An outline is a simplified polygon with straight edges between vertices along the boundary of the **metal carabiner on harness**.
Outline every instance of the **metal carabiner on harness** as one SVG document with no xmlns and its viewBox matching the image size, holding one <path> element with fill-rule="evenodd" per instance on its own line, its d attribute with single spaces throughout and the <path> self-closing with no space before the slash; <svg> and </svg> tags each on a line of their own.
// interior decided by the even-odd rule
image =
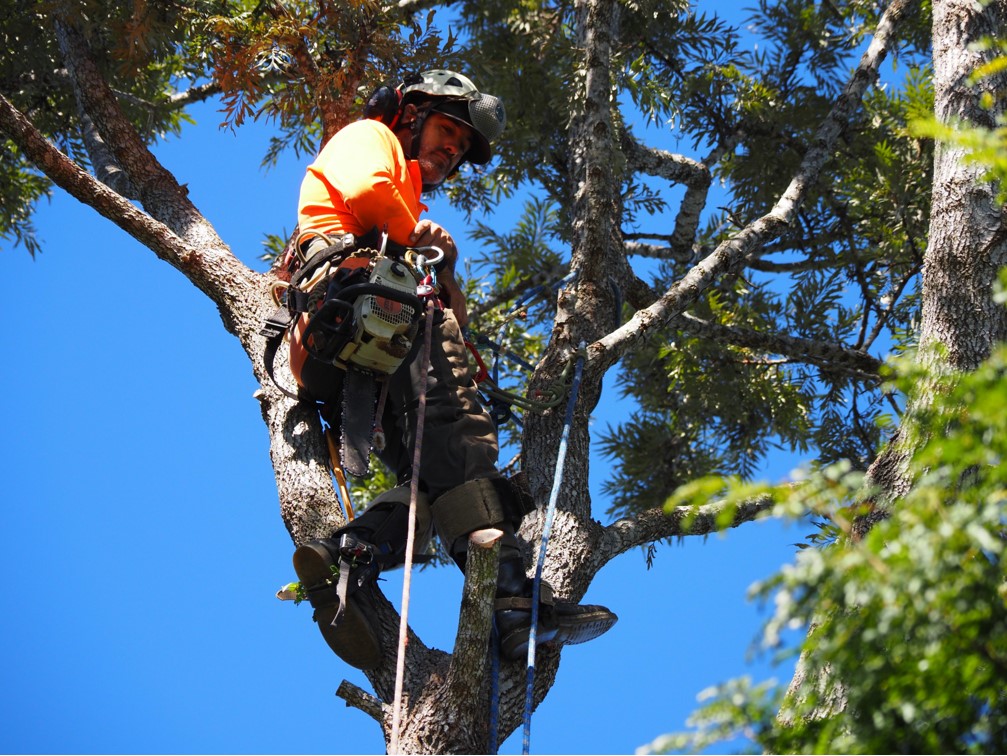
<svg viewBox="0 0 1007 756">
<path fill-rule="evenodd" d="M 406 248 L 406 260 L 418 271 L 422 280 L 417 290 L 417 296 L 428 297 L 435 295 L 437 289 L 436 266 L 444 261 L 445 254 L 442 248 L 430 244 L 430 246 Z M 422 253 L 432 251 L 436 254 L 432 257 L 428 257 Z"/>
</svg>

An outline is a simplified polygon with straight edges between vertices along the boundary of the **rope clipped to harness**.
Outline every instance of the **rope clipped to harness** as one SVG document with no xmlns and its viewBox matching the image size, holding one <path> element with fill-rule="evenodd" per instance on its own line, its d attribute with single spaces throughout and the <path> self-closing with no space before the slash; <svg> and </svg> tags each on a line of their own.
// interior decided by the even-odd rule
<svg viewBox="0 0 1007 756">
<path fill-rule="evenodd" d="M 533 702 L 536 643 L 539 607 L 543 571 L 549 539 L 555 516 L 575 407 L 583 371 L 583 367 L 586 356 L 586 342 L 581 342 L 578 352 L 558 453 L 552 489 L 547 507 L 532 590 L 531 613 L 531 624 L 529 637 L 523 737 L 523 754 L 530 754 L 531 721 Z"/>
</svg>

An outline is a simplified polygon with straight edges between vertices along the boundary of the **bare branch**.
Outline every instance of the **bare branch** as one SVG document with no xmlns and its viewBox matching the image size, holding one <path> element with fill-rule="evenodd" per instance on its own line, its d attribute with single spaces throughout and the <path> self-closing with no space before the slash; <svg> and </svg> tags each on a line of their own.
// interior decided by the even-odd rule
<svg viewBox="0 0 1007 756">
<path fill-rule="evenodd" d="M 838 139 L 850 122 L 867 88 L 876 81 L 878 68 L 894 41 L 895 26 L 908 4 L 908 0 L 895 0 L 884 13 L 872 41 L 847 85 L 818 131 L 796 175 L 771 211 L 722 244 L 711 254 L 695 266 L 653 305 L 639 312 L 626 324 L 590 346 L 589 352 L 596 369 L 606 369 L 651 332 L 670 322 L 694 302 L 717 277 L 740 267 L 769 240 L 774 238 L 792 223 L 809 189 L 818 179 Z"/>
<path fill-rule="evenodd" d="M 202 102 L 220 93 L 222 88 L 215 82 L 211 82 L 205 84 L 193 86 L 184 91 L 173 94 L 168 98 L 169 105 L 174 108 L 180 108 L 198 102 Z"/>
<path fill-rule="evenodd" d="M 617 188 L 620 183 L 615 173 L 613 155 L 617 150 L 611 112 L 612 89 L 611 64 L 612 39 L 616 4 L 610 0 L 587 0 L 578 4 L 578 13 L 583 14 L 584 86 L 583 110 L 575 120 L 575 126 L 571 131 L 572 142 L 580 147 L 575 158 L 577 190 L 574 200 L 574 218 L 589 219 L 575 222 L 572 269 L 577 270 L 582 280 L 605 280 L 603 267 L 610 256 Z"/>
<path fill-rule="evenodd" d="M 599 551 L 606 562 L 632 548 L 668 538 L 705 535 L 722 530 L 717 525 L 718 519 L 729 507 L 734 510 L 731 522 L 727 527 L 734 528 L 753 520 L 773 508 L 773 499 L 767 495 L 737 504 L 728 505 L 722 502 L 711 503 L 695 509 L 687 506 L 677 507 L 669 513 L 660 508 L 654 508 L 635 516 L 621 519 L 605 528 Z"/>
<path fill-rule="evenodd" d="M 9 100 L 0 94 L 0 131 L 11 139 L 30 161 L 46 174 L 52 181 L 81 202 L 90 206 L 162 257 L 182 269 L 186 260 L 198 255 L 200 251 L 188 245 L 163 224 L 155 220 L 118 194 L 102 184 L 49 142 Z"/>
<path fill-rule="evenodd" d="M 113 88 L 109 88 L 117 99 L 125 101 L 134 106 L 150 109 L 158 108 L 176 110 L 197 102 L 202 102 L 218 94 L 222 91 L 219 85 L 215 82 L 210 82 L 205 84 L 195 85 L 184 91 L 169 95 L 165 101 L 153 102 L 144 98 L 139 97 L 132 93 Z M 65 68 L 56 68 L 51 75 L 51 80 L 58 82 L 60 86 L 73 87 L 74 83 L 69 71 Z"/>
<path fill-rule="evenodd" d="M 350 682 L 343 680 L 336 692 L 337 696 L 344 699 L 348 706 L 358 709 L 366 714 L 383 726 L 386 710 L 385 705 L 377 698 Z"/>
<path fill-rule="evenodd" d="M 631 241 L 625 241 L 624 246 L 626 255 L 655 259 L 672 260 L 676 262 L 685 263 L 689 262 L 693 256 L 691 249 L 682 250 L 669 246 L 662 246 Z M 627 238 L 631 235 L 626 234 Z"/>
<path fill-rule="evenodd" d="M 490 634 L 492 629 L 493 601 L 496 588 L 501 532 L 493 528 L 470 533 L 466 564 L 466 574 L 454 649 L 449 670 L 448 686 L 456 692 L 469 688 L 474 680 L 476 686 L 474 690 L 469 690 L 470 695 L 478 693 L 479 684 L 486 677 Z"/>
<path fill-rule="evenodd" d="M 710 185 L 711 180 L 710 171 L 704 163 L 690 158 L 640 144 L 627 131 L 623 131 L 621 142 L 627 161 L 627 166 L 630 170 L 665 179 L 671 183 L 692 186 Z"/>
<path fill-rule="evenodd" d="M 77 97 L 84 111 L 91 117 L 116 163 L 123 169 L 138 192 L 145 209 L 168 226 L 179 236 L 197 246 L 225 246 L 213 229 L 187 197 L 187 190 L 180 185 L 174 175 L 158 162 L 119 107 L 117 100 L 91 56 L 80 32 L 58 17 L 54 22 L 59 42 Z"/>
<path fill-rule="evenodd" d="M 98 132 L 93 121 L 80 106 L 81 128 L 82 135 L 96 178 L 111 189 L 126 198 L 131 199 L 139 199 L 139 194 L 123 170 L 116 162 L 111 152 Z"/>
</svg>

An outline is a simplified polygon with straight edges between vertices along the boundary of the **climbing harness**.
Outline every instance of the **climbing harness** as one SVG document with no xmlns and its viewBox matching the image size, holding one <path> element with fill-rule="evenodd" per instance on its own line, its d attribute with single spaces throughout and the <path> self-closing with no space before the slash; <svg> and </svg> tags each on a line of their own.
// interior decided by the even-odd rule
<svg viewBox="0 0 1007 756">
<path fill-rule="evenodd" d="M 552 489 L 547 507 L 533 584 L 531 608 L 531 622 L 528 647 L 528 657 L 523 734 L 523 754 L 530 754 L 531 717 L 533 704 L 536 641 L 539 601 L 546 553 L 556 510 L 574 412 L 586 356 L 586 344 L 582 341 L 577 351 L 576 365 L 560 441 Z"/>
<path fill-rule="evenodd" d="M 387 376 L 396 371 L 408 355 L 418 330 L 423 304 L 418 293 L 431 287 L 423 282 L 416 262 L 431 270 L 444 259 L 444 252 L 436 247 L 405 248 L 390 243 L 387 233 L 372 233 L 360 238 L 350 234 L 334 237 L 314 233 L 300 234 L 285 253 L 280 279 L 271 291 L 278 308 L 260 332 L 268 339 L 264 356 L 268 375 L 287 396 L 325 401 L 325 394 L 338 385 L 342 402 L 337 423 L 341 434 L 338 450 L 341 462 L 333 467 L 361 478 L 368 473 L 371 450 L 387 388 Z M 274 376 L 273 363 L 277 348 L 284 338 L 290 343 L 290 368 L 300 388 L 296 394 L 281 386 Z M 383 432 L 378 439 L 379 446 L 384 443 Z"/>
<path fill-rule="evenodd" d="M 399 633 L 396 664 L 395 697 L 389 753 L 394 754 L 399 753 L 406 648 L 408 632 L 408 619 L 416 522 L 416 509 L 419 490 L 421 454 L 427 397 L 427 381 L 423 380 L 419 391 L 416 428 L 412 467 L 413 473 L 412 477 L 403 582 Z M 428 376 L 431 355 L 434 312 L 439 303 L 436 294 L 436 275 L 431 263 L 429 269 L 426 259 L 420 255 L 416 261 L 417 269 L 427 271 L 417 290 L 418 295 L 425 300 L 425 320 L 423 353 L 421 360 L 421 375 Z"/>
</svg>

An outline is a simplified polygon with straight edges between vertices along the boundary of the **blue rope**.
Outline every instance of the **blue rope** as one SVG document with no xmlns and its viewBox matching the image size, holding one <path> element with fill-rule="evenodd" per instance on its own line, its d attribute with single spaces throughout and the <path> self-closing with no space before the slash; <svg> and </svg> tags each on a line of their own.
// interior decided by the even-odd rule
<svg viewBox="0 0 1007 756">
<path fill-rule="evenodd" d="M 536 642 L 540 589 L 548 542 L 555 517 L 556 509 L 575 406 L 582 374 L 586 350 L 586 342 L 581 342 L 579 349 L 559 447 L 557 462 L 552 490 L 547 508 L 532 591 L 531 627 L 529 635 L 527 676 L 524 717 L 523 754 L 530 754 L 531 717 L 532 713 Z"/>
</svg>

